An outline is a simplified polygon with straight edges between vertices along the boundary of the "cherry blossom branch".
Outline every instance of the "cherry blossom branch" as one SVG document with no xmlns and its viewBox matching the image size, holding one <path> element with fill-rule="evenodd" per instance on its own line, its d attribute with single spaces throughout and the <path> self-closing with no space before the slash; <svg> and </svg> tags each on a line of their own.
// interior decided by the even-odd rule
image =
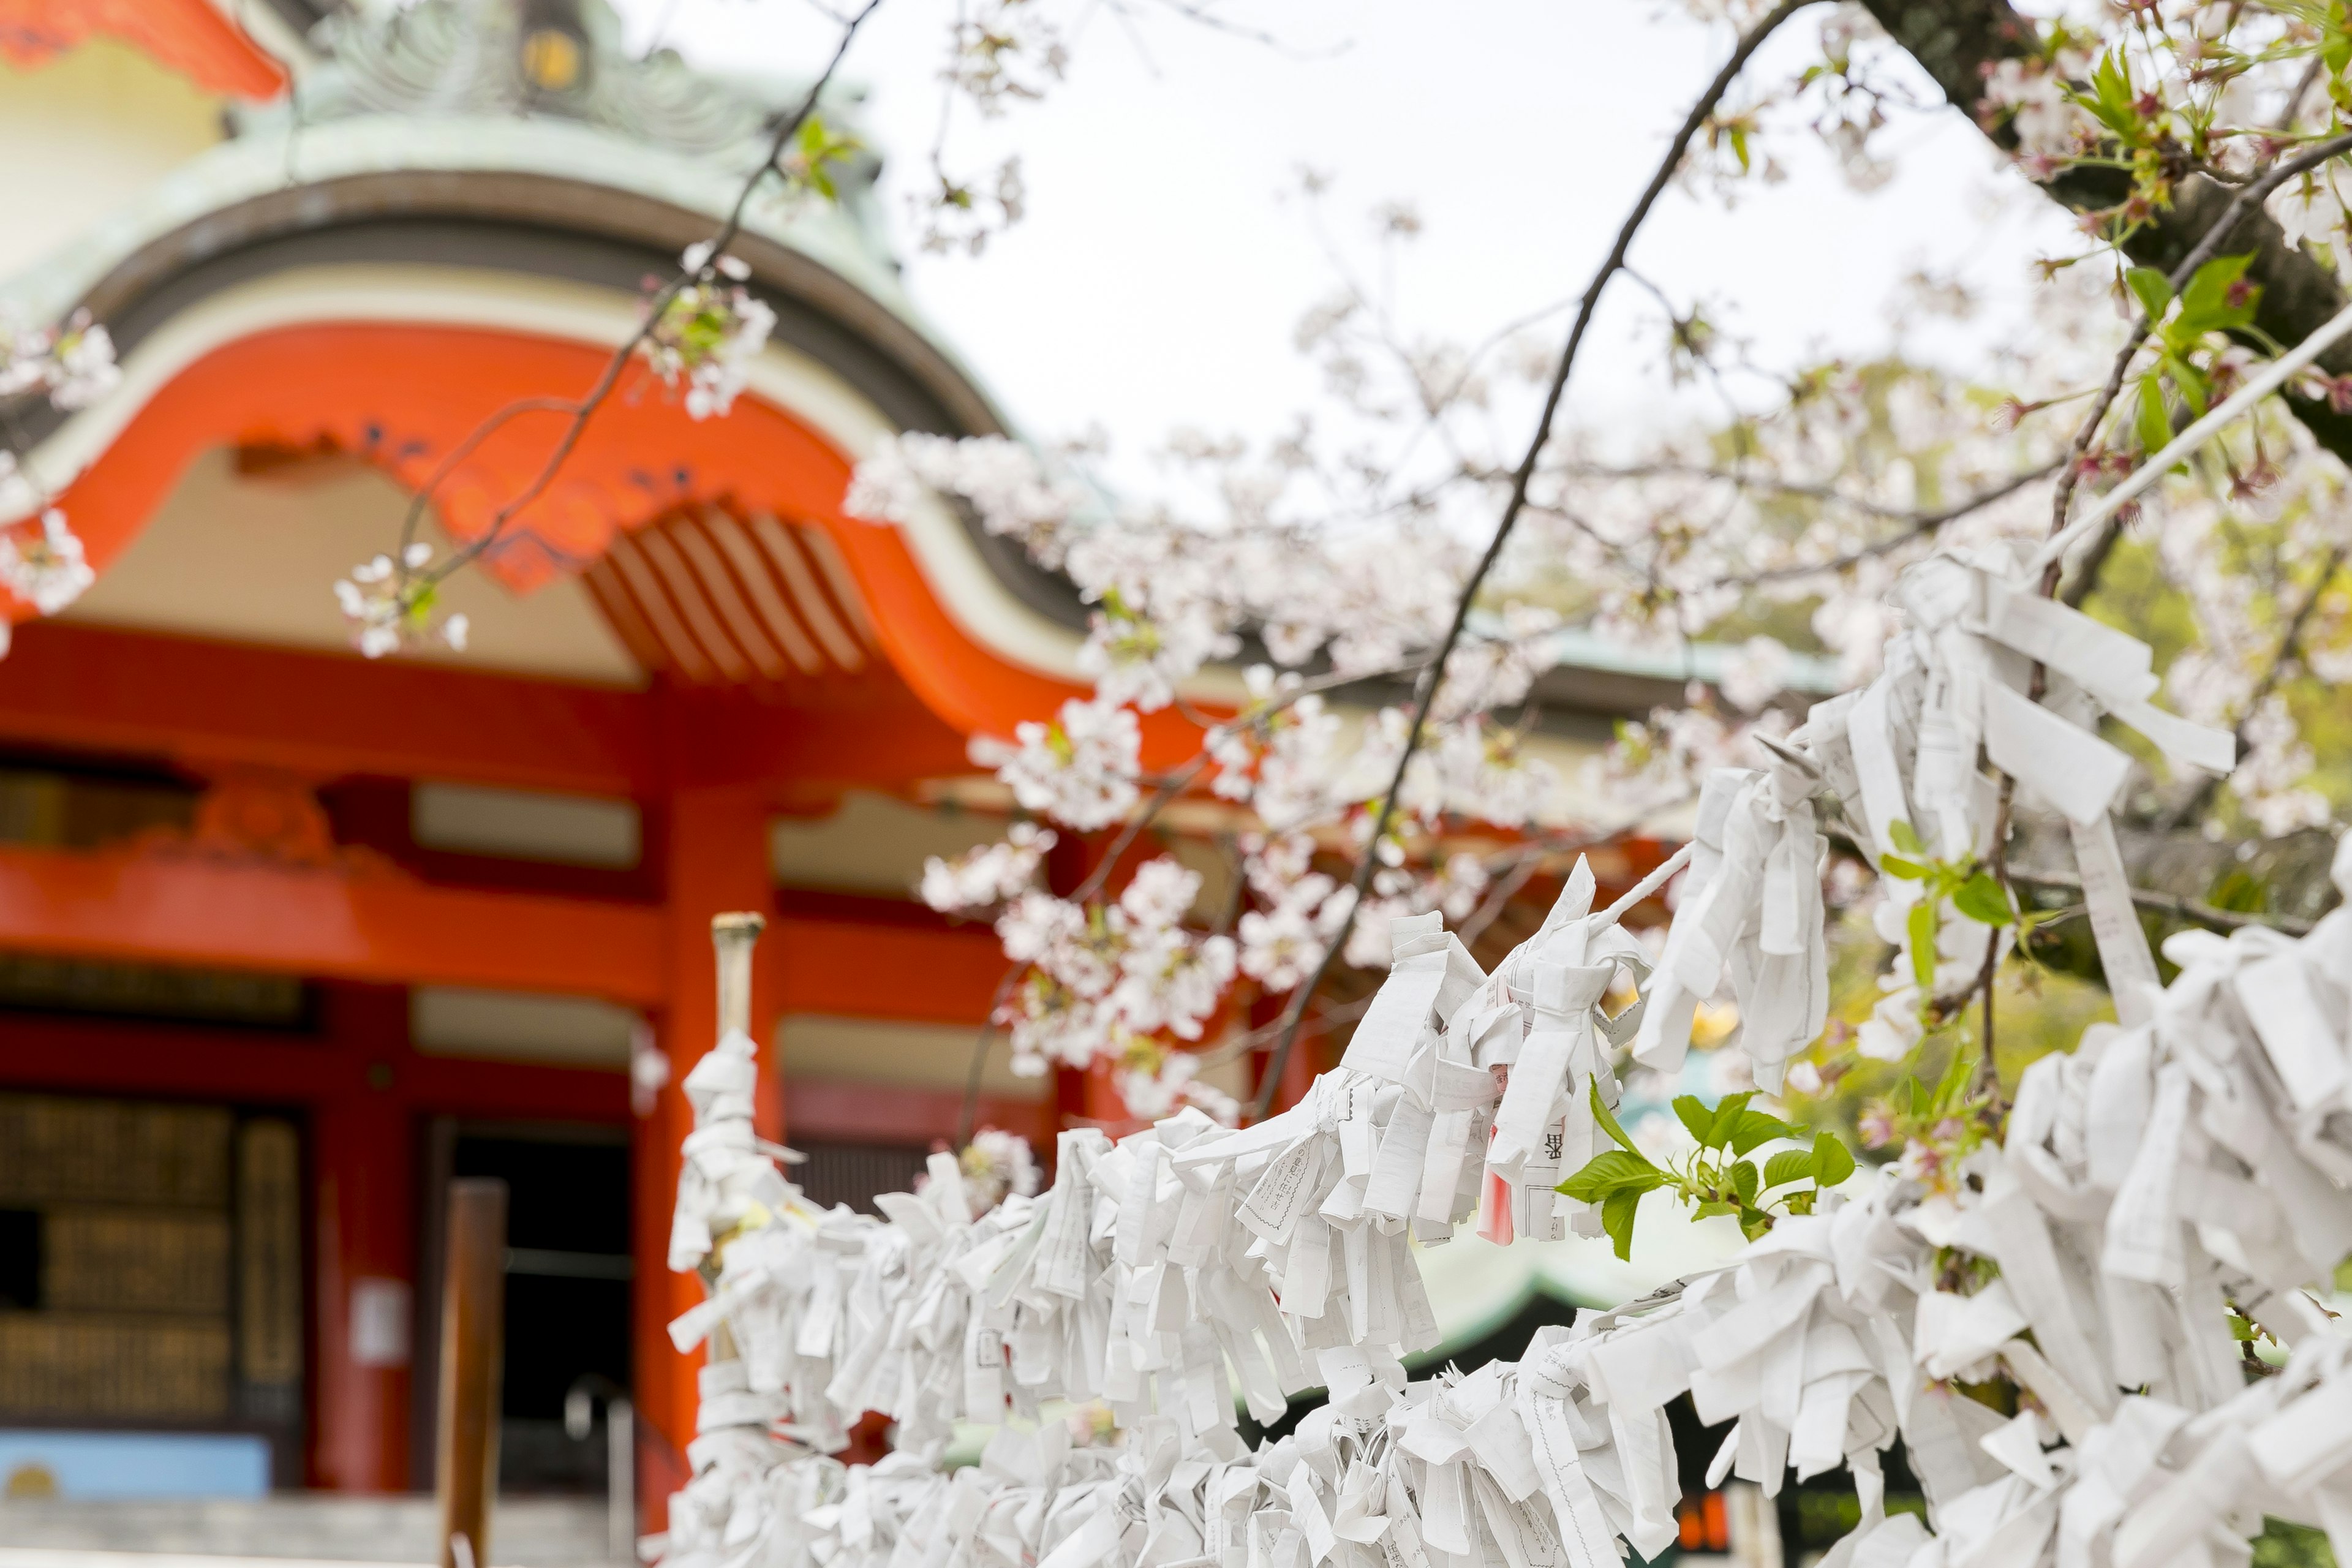
<svg viewBox="0 0 2352 1568">
<path fill-rule="evenodd" d="M 998 1026 L 998 1016 L 1009 999 L 1014 984 L 1029 966 L 1025 963 L 1013 964 L 1000 979 L 979 1029 L 968 1073 L 967 1085 L 959 1117 L 956 1147 L 959 1152 L 970 1145 L 975 1134 L 977 1115 L 988 1051 Z"/>
<path fill-rule="evenodd" d="M 2000 501 L 2057 470 L 2063 459 L 2054 459 L 2033 469 L 2023 471 L 1952 507 L 1930 513 L 1905 512 L 1877 506 L 1830 491 L 1819 498 L 1849 505 L 1884 518 L 1906 521 L 1907 527 L 1901 532 L 1822 563 L 1779 567 L 1721 581 L 1717 587 L 1743 588 L 1776 582 L 1832 574 L 1880 557 L 1935 533 L 1949 524 Z M 1801 494 L 1827 488 L 1775 484 L 1768 486 L 1780 493 Z"/>
<path fill-rule="evenodd" d="M 1580 462 L 1563 465 L 1556 471 L 1580 479 L 1685 479 L 1719 483 L 1842 506 L 1885 521 L 1913 525 L 1941 523 L 1965 509 L 1987 504 L 2055 469 L 2056 459 L 2042 468 L 2020 474 L 1959 507 L 1931 513 L 1887 504 L 1847 493 L 1832 485 L 1755 476 L 1695 463 L 1659 461 L 1616 465 Z"/>
<path fill-rule="evenodd" d="M 667 306 L 700 274 L 696 268 L 684 268 L 649 300 L 640 327 L 611 355 L 591 390 L 575 401 L 541 397 L 520 400 L 495 414 L 466 438 L 415 495 L 403 521 L 400 550 L 394 559 L 404 600 L 420 588 L 429 589 L 481 555 L 498 541 L 509 521 L 547 489 L 582 440 L 588 422 L 609 396 L 632 359 L 658 327 Z M 406 556 L 423 513 L 452 467 L 497 428 L 524 412 L 569 410 L 571 420 L 532 479 L 494 514 L 483 533 L 425 570 L 412 571 Z M 770 174 L 777 172 L 785 150 L 809 120 L 862 26 L 883 2 L 868 1 L 845 21 L 833 55 L 793 113 L 777 126 L 761 163 L 740 189 L 724 222 L 709 242 L 708 256 L 713 259 L 724 254 L 740 233 L 749 203 Z"/>
<path fill-rule="evenodd" d="M 2302 638 L 2329 584 L 2352 552 L 2352 546 L 2340 542 L 2332 547 L 2323 562 L 2309 592 L 2292 616 L 2281 638 L 2278 649 L 2247 700 L 2246 710 L 2235 730 L 2236 743 L 2242 755 L 2250 742 L 2246 727 L 2258 705 L 2274 690 L 2287 668 L 2300 658 Z"/>
<path fill-rule="evenodd" d="M 2272 929 L 2294 936 L 2306 935 L 2315 922 L 2296 917 L 2225 910 L 2198 900 L 2135 886 L 2127 889 L 2135 906 L 2224 932 L 2252 926 Z M 2084 888 L 2080 879 L 2062 872 L 2011 871 L 2008 878 L 2013 885 L 2081 896 Z"/>
<path fill-rule="evenodd" d="M 1392 778 L 1374 817 L 1352 883 L 1352 895 L 1337 932 L 1325 946 L 1313 973 L 1299 987 L 1285 1015 L 1283 1032 L 1265 1073 L 1252 1111 L 1256 1120 L 1268 1112 L 1308 1005 L 1351 932 L 1380 858 L 1380 847 L 1394 815 L 1451 656 L 1461 637 L 1477 595 L 1526 508 L 1528 489 L 1551 433 L 1577 354 L 1608 283 L 1625 267 L 1632 242 L 1682 163 L 1691 143 L 1756 49 L 1808 0 L 1783 0 L 1739 37 L 1727 59 L 1688 113 L 1648 184 L 1618 233 L 1612 249 L 1583 293 L 1566 343 L 1550 379 L 1537 427 L 1513 476 L 1511 490 L 1495 533 L 1460 594 L 1447 633 L 1421 677 L 1412 715 Z"/>
<path fill-rule="evenodd" d="M 1587 831 L 1560 837 L 1546 837 L 1514 847 L 1501 857 L 1508 868 L 1495 889 L 1456 932 L 1465 946 L 1470 946 L 1498 919 L 1509 901 L 1541 868 L 1546 858 L 1572 854 L 1622 838 L 1635 828 L 1641 821 L 1684 803 L 1689 798 L 1687 792 L 1680 796 L 1654 801 L 1639 816 L 1623 819 L 1610 829 Z"/>
<path fill-rule="evenodd" d="M 1083 906 L 1100 894 L 1124 854 L 1171 803 L 1183 793 L 1213 758 L 1205 748 L 1178 768 L 1164 776 L 1152 795 L 1129 820 L 1068 901 Z M 1424 655 L 1381 669 L 1361 672 L 1333 672 L 1295 683 L 1229 721 L 1231 727 L 1260 727 L 1293 706 L 1305 697 L 1332 689 L 1413 673 L 1429 664 Z M 969 1142 L 973 1132 L 986 1060 L 996 1031 L 997 1016 L 1030 963 L 1025 961 L 1011 965 L 1000 980 L 985 1017 L 976 1036 L 959 1124 L 958 1147 Z"/>
<path fill-rule="evenodd" d="M 2300 658 L 2301 643 L 2309 624 L 2330 584 L 2352 552 L 2352 545 L 2337 543 L 2326 554 L 2307 595 L 2294 612 L 2282 636 L 2276 652 L 2248 695 L 2233 733 L 2238 756 L 2244 757 L 2250 746 L 2248 729 L 2264 700 L 2276 689 L 2285 671 Z M 2179 807 L 2165 816 L 2164 826 L 2168 832 L 2203 812 L 2226 781 L 2225 775 L 2208 774 Z"/>
<path fill-rule="evenodd" d="M 1142 809 L 1133 816 L 1071 898 L 1072 902 L 1083 905 L 1100 893 L 1119 859 L 1162 809 L 1185 790 L 1213 759 L 1205 749 L 1174 772 L 1167 775 Z"/>
<path fill-rule="evenodd" d="M 2050 533 L 2032 563 L 2041 566 L 2039 591 L 2043 597 L 2057 597 L 2066 547 L 2092 526 L 2104 526 L 2094 558 L 2081 574 L 2070 603 L 2085 596 L 2117 533 L 2123 507 L 2131 498 L 2151 488 L 2175 466 L 2352 328 L 2352 308 L 2347 308 L 2273 362 L 2239 391 L 2198 419 L 2158 452 L 2146 455 L 2138 468 L 2081 519 L 2069 520 L 2072 499 L 2091 439 L 2119 391 L 2137 350 L 2154 324 L 2154 311 L 2142 310 L 2128 342 L 2116 358 L 2105 385 L 2073 442 L 2055 492 Z M 2216 251 L 2246 213 L 2284 181 L 2352 148 L 2352 133 L 2347 132 L 2275 166 L 2239 192 L 2166 280 L 2177 294 Z M 2000 931 L 1988 931 L 1986 958 L 1979 975 L 1984 1007 L 1984 1052 L 1976 1070 L 1980 1087 L 1998 1088 L 1993 1060 L 1994 994 Z M 1990 873 L 2007 885 L 2006 841 L 2013 809 L 2016 779 L 2003 775 L 1990 848 Z M 2046 687 L 2046 669 L 2037 661 L 2032 670 L 2028 697 L 2038 703 Z"/>
<path fill-rule="evenodd" d="M 1284 1020 L 1279 1018 L 1273 1022 L 1252 1029 L 1200 1054 L 1203 1067 L 1222 1066 L 1276 1039 L 1286 1026 Z M 1356 1019 L 1370 1008 L 1370 994 L 1358 999 L 1327 1008 L 1299 1030 L 1301 1037 L 1318 1037 Z"/>
<path fill-rule="evenodd" d="M 2352 132 L 2319 143 L 2295 157 L 2283 162 L 2241 188 L 2179 263 L 2167 275 L 2169 289 L 2177 295 L 2216 252 L 2250 210 L 2256 209 L 2280 184 L 2352 149 Z M 2129 367 L 2155 323 L 2153 314 L 2143 310 L 2116 356 L 2106 380 L 2072 442 L 2053 500 L 2053 533 L 2064 528 L 2085 457 L 2101 424 L 2121 393 Z"/>
</svg>

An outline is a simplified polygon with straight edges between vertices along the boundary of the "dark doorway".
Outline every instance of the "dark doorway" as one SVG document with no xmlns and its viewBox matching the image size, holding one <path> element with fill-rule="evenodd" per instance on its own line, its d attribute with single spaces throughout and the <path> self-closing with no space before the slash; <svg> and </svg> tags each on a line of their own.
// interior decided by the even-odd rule
<svg viewBox="0 0 2352 1568">
<path fill-rule="evenodd" d="M 436 1125 L 428 1165 L 434 1175 L 433 1215 L 446 1206 L 446 1183 L 454 1177 L 492 1177 L 506 1183 L 509 1194 L 499 1473 L 502 1492 L 603 1492 L 607 1483 L 603 1394 L 631 1387 L 631 1180 L 626 1131 L 592 1126 L 446 1122 Z M 583 1441 L 568 1436 L 563 1421 L 566 1394 L 585 1379 L 598 1391 L 594 1428 Z"/>
</svg>

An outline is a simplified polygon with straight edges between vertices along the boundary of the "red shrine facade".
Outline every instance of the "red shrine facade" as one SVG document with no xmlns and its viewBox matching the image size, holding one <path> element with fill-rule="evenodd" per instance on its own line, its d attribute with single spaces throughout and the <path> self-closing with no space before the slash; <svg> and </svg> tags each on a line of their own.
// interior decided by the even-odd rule
<svg viewBox="0 0 2352 1568">
<path fill-rule="evenodd" d="M 778 322 L 730 416 L 698 422 L 639 364 L 627 372 L 557 478 L 446 595 L 473 623 L 469 647 L 371 662 L 352 652 L 330 584 L 396 541 L 414 492 L 439 476 L 426 535 L 442 551 L 477 538 L 541 464 L 562 419 L 540 408 L 467 438 L 520 400 L 577 397 L 636 327 L 641 285 L 716 226 L 778 106 L 618 49 L 595 0 L 487 8 L 483 47 L 457 60 L 434 29 L 312 31 L 315 0 L 0 0 L 0 119 L 25 104 L 32 135 L 109 129 L 86 198 L 8 254 L 5 300 L 27 321 L 87 310 L 116 341 L 121 383 L 87 409 L 18 409 L 21 455 L 85 540 L 97 584 L 60 617 L 16 620 L 0 677 L 0 1433 L 163 1433 L 246 1443 L 257 1485 L 394 1492 L 430 1484 L 439 1214 L 453 1177 L 509 1180 L 506 1482 L 587 1490 L 592 1452 L 561 1430 L 567 1393 L 628 1388 L 641 1415 L 637 1468 L 645 1528 L 657 1530 L 694 1429 L 696 1364 L 665 1333 L 701 1288 L 663 1267 L 686 1109 L 677 1086 L 715 1033 L 712 915 L 765 911 L 753 1002 L 764 1131 L 810 1153 L 798 1177 L 825 1202 L 901 1186 L 958 1127 L 973 1048 L 1005 968 L 991 932 L 936 917 L 909 897 L 923 859 L 1001 836 L 1010 802 L 966 758 L 971 735 L 1005 735 L 1075 694 L 1084 614 L 1068 585 L 943 508 L 886 528 L 843 512 L 855 461 L 896 431 L 996 435 L 1005 420 L 906 298 L 873 221 L 872 165 L 848 172 L 838 206 L 753 203 L 737 254 Z M 1049 1147 L 1066 1115 L 1122 1115 L 1101 1079 L 1013 1080 L 999 1050 L 982 1072 L 980 1118 Z M 1170 711 L 1144 721 L 1147 767 L 1189 757 L 1198 731 Z M 530 61 L 585 60 L 585 79 L 534 80 Z M 568 29 L 574 53 L 530 47 L 529 27 Z M 1052 869 L 1068 886 L 1088 868 L 1075 842 Z M 1595 689 L 1587 710 L 1626 710 L 1626 692 Z"/>
<path fill-rule="evenodd" d="M 630 1387 L 641 1415 L 640 1488 L 654 1529 L 693 1431 L 694 1370 L 664 1332 L 700 1288 L 662 1268 L 686 1109 L 676 1086 L 714 1035 L 712 915 L 767 912 L 755 997 L 766 1133 L 807 1143 L 812 1182 L 850 1193 L 901 1185 L 958 1123 L 966 1062 L 1003 969 L 992 935 L 932 916 L 908 896 L 923 856 L 997 836 L 1004 817 L 965 747 L 1081 691 L 1070 661 L 1083 617 L 1066 588 L 945 512 L 904 530 L 849 520 L 841 504 L 856 455 L 892 431 L 1000 432 L 990 400 L 907 305 L 859 213 L 760 208 L 736 247 L 780 323 L 731 416 L 698 422 L 641 365 L 628 372 L 551 486 L 450 595 L 475 623 L 471 652 L 369 662 L 349 651 L 328 588 L 352 563 L 393 547 L 408 495 L 446 465 L 428 534 L 442 550 L 474 538 L 542 462 L 561 419 L 527 413 L 459 454 L 467 436 L 518 399 L 577 396 L 634 328 L 640 283 L 710 230 L 735 142 L 599 46 L 595 11 L 571 7 L 612 94 L 641 93 L 626 135 L 583 103 L 455 118 L 354 92 L 401 79 L 359 53 L 283 59 L 202 0 L 6 5 L 12 89 L 61 92 L 85 68 L 247 117 L 26 275 L 26 310 L 87 309 L 117 342 L 122 384 L 71 418 L 29 411 L 27 466 L 51 483 L 99 577 L 86 600 L 52 622 L 23 613 L 0 672 L 0 1428 L 246 1435 L 266 1441 L 274 1484 L 379 1492 L 428 1483 L 438 1194 L 453 1174 L 505 1174 L 516 1191 L 509 1274 L 509 1484 L 578 1479 L 553 1405 L 582 1377 Z M 999 1052 L 981 1116 L 1045 1142 L 1087 1089 L 1004 1082 Z M 309 72 L 327 116 L 278 126 L 287 78 Z M 1172 720 L 1151 733 L 1162 754 L 1191 749 Z"/>
</svg>

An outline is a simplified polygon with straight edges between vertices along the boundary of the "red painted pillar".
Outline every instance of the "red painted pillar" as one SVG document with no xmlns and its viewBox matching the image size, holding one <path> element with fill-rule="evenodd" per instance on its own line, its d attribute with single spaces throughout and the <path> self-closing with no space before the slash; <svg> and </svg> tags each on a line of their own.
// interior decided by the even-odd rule
<svg viewBox="0 0 2352 1568">
<path fill-rule="evenodd" d="M 666 822 L 669 1003 L 656 1028 L 670 1076 L 650 1115 L 636 1121 L 633 1144 L 635 1192 L 635 1384 L 637 1411 L 652 1429 L 640 1443 L 640 1500 L 646 1531 L 666 1529 L 667 1496 L 687 1478 L 682 1457 L 693 1436 L 701 1352 L 680 1356 L 667 1336 L 667 1322 L 702 1299 L 701 1286 L 691 1275 L 669 1273 L 667 1258 L 682 1139 L 691 1127 L 691 1111 L 678 1088 L 687 1073 L 714 1042 L 717 1025 L 716 969 L 709 923 L 714 915 L 732 910 L 772 910 L 766 802 L 755 787 L 687 786 L 671 795 Z M 752 1029 L 768 1075 L 777 1006 L 772 964 L 755 964 Z M 781 1125 L 761 1128 L 770 1136 L 781 1134 Z"/>
<path fill-rule="evenodd" d="M 313 1485 L 340 1492 L 405 1491 L 409 1484 L 409 1422 L 415 1335 L 415 1185 L 412 1127 L 394 1076 L 406 1057 L 407 993 L 397 987 L 334 985 L 326 993 L 327 1027 L 338 1059 L 338 1086 L 313 1106 L 310 1132 L 315 1205 L 316 1348 L 310 1474 Z"/>
</svg>

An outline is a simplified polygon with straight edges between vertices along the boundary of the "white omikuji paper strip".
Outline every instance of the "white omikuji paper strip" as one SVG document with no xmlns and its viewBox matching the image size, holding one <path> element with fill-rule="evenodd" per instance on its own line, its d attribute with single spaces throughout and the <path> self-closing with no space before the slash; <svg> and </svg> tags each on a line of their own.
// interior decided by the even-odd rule
<svg viewBox="0 0 2352 1568">
<path fill-rule="evenodd" d="M 809 1206 L 751 1133 L 751 1042 L 730 1036 L 686 1080 L 695 1111 L 671 1251 L 676 1268 L 719 1262 L 710 1299 L 672 1326 L 681 1350 L 725 1327 L 731 1352 L 707 1367 L 691 1482 L 672 1500 L 665 1563 L 696 1568 L 1603 1568 L 1672 1541 L 1680 1470 L 1663 1406 L 1687 1393 L 1704 1422 L 1734 1424 L 1708 1468 L 1779 1490 L 1785 1476 L 1852 1470 L 1863 1510 L 1826 1568 L 2203 1568 L 2241 1563 L 2264 1513 L 2319 1527 L 2352 1553 L 2352 1341 L 2307 1292 L 2352 1250 L 2352 908 L 2297 941 L 2259 929 L 2168 939 L 2179 977 L 2161 991 L 2127 907 L 2099 933 L 2128 1026 L 2099 1026 L 2024 1074 L 2003 1145 L 1970 1156 L 1955 1195 L 1933 1194 L 1883 1166 L 1775 1226 L 1732 1264 L 1538 1336 L 1524 1360 L 1410 1382 L 1400 1359 L 1437 1338 L 1412 1252 L 1472 1222 L 1491 1240 L 1598 1232 L 1597 1216 L 1551 1189 L 1602 1147 L 1588 1096 L 1614 1104 L 1616 1051 L 1661 1064 L 1679 1058 L 1696 1004 L 1727 984 L 1761 1077 L 1818 1033 L 1825 994 L 1815 793 L 1832 797 L 1877 855 L 1900 818 L 1947 856 L 1981 847 L 1997 795 L 1974 765 L 2044 664 L 2052 693 L 2031 725 L 2070 730 L 2068 766 L 2106 746 L 2089 728 L 2102 709 L 2200 766 L 2221 747 L 2177 720 L 2148 720 L 2146 649 L 2057 605 L 2025 604 L 1996 563 L 1941 557 L 1905 579 L 1911 620 L 1872 688 L 1820 706 L 1769 770 L 1710 780 L 1685 889 L 1655 975 L 1580 870 L 1540 931 L 1486 975 L 1434 915 L 1396 922 L 1394 968 L 1341 1064 L 1289 1111 L 1235 1132 L 1191 1110 L 1117 1142 L 1090 1129 L 1061 1135 L 1054 1187 L 971 1216 L 954 1158 L 935 1154 L 926 1192 L 882 1195 L 880 1218 Z M 1106 1402 L 1124 1440 L 1076 1446 L 1065 1422 L 1014 1426 L 1050 1399 Z M 2231 1302 L 2289 1348 L 2284 1371 L 2249 1384 L 2223 1314 Z M 1885 1511 L 1879 1458 L 1899 1435 L 1928 1500 L 1930 1522 Z M 870 1468 L 829 1458 L 864 1411 L 897 1421 L 898 1451 Z M 1311 1385 L 1330 1397 L 1283 1440 L 1247 1448 L 1235 1410 L 1270 1420 Z M 956 1422 L 997 1425 L 978 1465 L 945 1474 L 937 1461 Z M 2062 805 L 2077 782 L 2051 774 L 2037 753 L 2011 757 L 2021 787 Z M 2011 1419 L 1954 1387 L 2006 1375 L 2023 1394 Z M 2086 861 L 2112 855 L 2103 800 L 2078 837 Z M 1989 931 L 1948 913 L 1971 974 Z M 1613 1019 L 1598 1004 L 1621 975 L 1646 995 Z M 2095 918 L 2120 879 L 2085 863 Z M 2352 892 L 2352 839 L 2334 874 Z"/>
</svg>

